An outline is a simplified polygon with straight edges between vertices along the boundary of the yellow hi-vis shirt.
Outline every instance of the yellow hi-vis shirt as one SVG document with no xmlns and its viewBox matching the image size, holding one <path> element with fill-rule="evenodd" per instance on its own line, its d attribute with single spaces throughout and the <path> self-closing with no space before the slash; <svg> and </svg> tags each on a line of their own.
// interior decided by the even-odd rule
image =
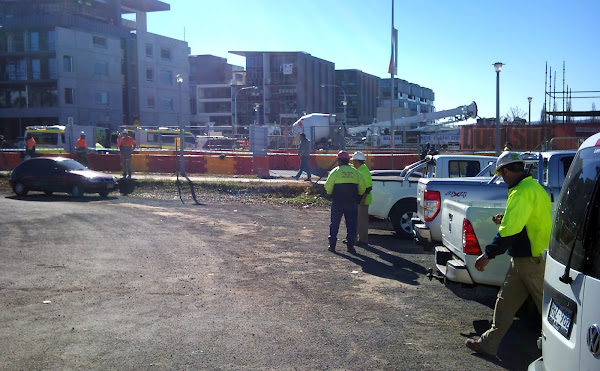
<svg viewBox="0 0 600 371">
<path fill-rule="evenodd" d="M 365 181 L 365 185 L 366 189 L 368 189 L 372 188 L 372 178 L 370 172 L 370 171 L 366 165 L 367 164 L 363 164 L 357 169 L 363 176 Z M 365 205 L 370 205 L 372 201 L 372 196 L 371 192 L 369 192 L 366 197 L 365 201 Z"/>
<path fill-rule="evenodd" d="M 328 194 L 332 195 L 333 200 L 348 202 L 354 202 L 358 203 L 360 200 L 359 196 L 363 195 L 366 189 L 364 177 L 360 172 L 349 165 L 340 165 L 330 172 L 325 184 L 325 189 Z"/>
<path fill-rule="evenodd" d="M 507 237 L 519 234 L 525 227 L 528 239 L 531 245 L 531 256 L 536 257 L 541 256 L 544 250 L 548 248 L 552 224 L 552 205 L 547 191 L 536 181 L 530 175 L 522 180 L 514 187 L 509 189 L 507 203 L 505 213 L 499 228 L 499 232 L 500 237 Z M 512 247 L 513 252 L 512 256 L 526 256 L 524 251 L 519 251 L 519 243 L 515 240 Z"/>
</svg>

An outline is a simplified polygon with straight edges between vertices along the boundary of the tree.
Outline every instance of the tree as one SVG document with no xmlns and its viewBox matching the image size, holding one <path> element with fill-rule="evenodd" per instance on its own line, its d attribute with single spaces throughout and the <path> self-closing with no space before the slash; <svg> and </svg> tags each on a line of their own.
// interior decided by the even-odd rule
<svg viewBox="0 0 600 371">
<path fill-rule="evenodd" d="M 504 117 L 504 121 L 510 124 L 522 124 L 526 122 L 527 120 L 527 113 L 526 111 L 519 108 L 520 107 L 514 106 L 516 107 L 511 107 L 508 112 Z"/>
</svg>

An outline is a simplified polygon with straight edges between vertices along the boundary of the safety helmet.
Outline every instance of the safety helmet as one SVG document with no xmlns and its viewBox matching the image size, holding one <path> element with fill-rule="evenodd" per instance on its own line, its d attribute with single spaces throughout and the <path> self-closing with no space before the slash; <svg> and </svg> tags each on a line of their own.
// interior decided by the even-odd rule
<svg viewBox="0 0 600 371">
<path fill-rule="evenodd" d="M 127 129 L 123 129 L 122 134 L 123 135 L 128 135 L 128 133 Z"/>
<path fill-rule="evenodd" d="M 350 158 L 348 152 L 342 150 L 338 152 L 337 159 L 344 159 L 349 160 Z"/>
<path fill-rule="evenodd" d="M 499 175 L 498 172 L 499 169 L 509 164 L 519 162 L 524 163 L 524 161 L 517 152 L 504 151 L 497 160 L 496 165 L 496 175 Z"/>
<path fill-rule="evenodd" d="M 87 134 L 83 131 L 81 131 L 80 136 L 84 136 Z"/>
<path fill-rule="evenodd" d="M 364 153 L 358 151 L 354 153 L 352 157 L 352 160 L 365 161 L 366 158 L 365 157 Z"/>
</svg>

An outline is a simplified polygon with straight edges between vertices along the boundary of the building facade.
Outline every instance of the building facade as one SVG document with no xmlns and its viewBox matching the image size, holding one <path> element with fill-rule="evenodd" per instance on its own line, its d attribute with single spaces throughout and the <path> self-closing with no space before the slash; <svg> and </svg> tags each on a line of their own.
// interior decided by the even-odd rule
<svg viewBox="0 0 600 371">
<path fill-rule="evenodd" d="M 187 80 L 189 72 L 187 43 L 146 33 L 146 12 L 170 10 L 170 5 L 156 0 L 117 0 L 113 1 L 95 0 L 80 1 L 62 0 L 0 0 L 0 116 L 0 134 L 12 140 L 23 135 L 26 125 L 65 125 L 71 117 L 75 124 L 101 126 L 115 129 L 124 124 L 177 124 L 177 110 L 180 100 L 188 101 L 188 88 L 179 90 L 174 76 L 181 73 Z M 135 21 L 122 18 L 123 14 L 135 15 Z M 150 56 L 148 45 L 153 52 Z"/>
<path fill-rule="evenodd" d="M 237 92 L 238 87 L 243 87 L 245 83 L 245 72 L 243 67 L 228 64 L 225 58 L 209 55 L 189 56 L 190 72 L 190 83 L 192 118 L 191 123 L 194 125 L 202 125 L 213 124 L 221 126 L 231 126 L 233 121 L 234 109 L 233 98 Z"/>
<path fill-rule="evenodd" d="M 394 79 L 394 91 L 395 95 L 394 106 L 394 114 L 395 118 L 413 116 L 423 113 L 435 112 L 435 108 L 434 104 L 435 96 L 432 90 L 401 79 Z M 390 109 L 391 101 L 390 97 L 391 87 L 391 79 L 380 79 L 379 102 L 378 114 L 377 121 L 390 121 Z"/>
<path fill-rule="evenodd" d="M 329 89 L 334 89 L 335 93 L 335 112 L 338 117 L 343 117 L 345 112 L 346 116 L 343 120 L 348 126 L 363 124 L 369 124 L 373 122 L 377 115 L 377 99 L 379 95 L 379 84 L 380 78 L 363 72 L 359 70 L 352 69 L 350 70 L 335 70 L 335 86 L 325 86 Z M 346 95 L 346 105 L 344 105 L 344 92 Z"/>
<path fill-rule="evenodd" d="M 248 94 L 238 94 L 237 107 L 238 122 L 240 126 L 246 126 L 250 124 L 274 124 L 279 125 L 285 130 L 302 115 L 315 112 L 322 113 L 334 113 L 334 96 L 332 91 L 321 88 L 323 84 L 330 85 L 335 83 L 335 71 L 333 63 L 314 57 L 307 53 L 301 52 L 254 52 L 234 51 L 230 53 L 246 57 L 246 86 L 257 86 L 257 91 L 249 90 Z"/>
</svg>

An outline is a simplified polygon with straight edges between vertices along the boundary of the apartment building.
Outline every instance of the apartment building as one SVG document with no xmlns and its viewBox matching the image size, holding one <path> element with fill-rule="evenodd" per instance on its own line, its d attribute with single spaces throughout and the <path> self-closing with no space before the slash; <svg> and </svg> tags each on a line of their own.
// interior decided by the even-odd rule
<svg viewBox="0 0 600 371">
<path fill-rule="evenodd" d="M 435 96 L 432 90 L 407 81 L 402 79 L 394 79 L 394 117 L 406 117 L 424 113 L 434 112 L 435 108 L 434 104 Z M 390 109 L 391 101 L 390 97 L 391 87 L 391 79 L 380 79 L 380 87 L 379 106 L 377 112 L 377 121 L 390 121 Z"/>
<path fill-rule="evenodd" d="M 284 130 L 304 114 L 316 112 L 323 113 L 333 113 L 335 104 L 333 90 L 323 89 L 321 85 L 335 85 L 335 74 L 334 63 L 314 57 L 304 52 L 231 51 L 230 53 L 246 57 L 246 87 L 257 86 L 257 90 L 250 89 L 248 94 L 239 94 L 237 105 L 238 122 L 240 126 L 246 126 L 252 123 L 281 125 Z"/>
<path fill-rule="evenodd" d="M 181 101 L 188 101 L 189 89 L 177 86 L 176 77 L 180 73 L 186 82 L 189 76 L 188 49 L 187 43 L 146 32 L 146 12 L 169 11 L 169 4 L 156 0 L 0 0 L 0 117 L 0 133 L 11 140 L 23 135 L 25 125 L 65 125 L 71 116 L 75 124 L 104 126 L 115 130 L 119 125 L 139 123 L 143 125 L 176 124 L 179 118 L 178 108 Z"/>
<path fill-rule="evenodd" d="M 373 122 L 377 114 L 377 105 L 379 93 L 379 84 L 380 78 L 355 69 L 347 70 L 335 70 L 335 86 L 325 86 L 324 88 L 335 90 L 335 112 L 338 117 L 343 117 L 346 113 L 346 117 L 343 121 L 350 126 L 361 124 L 369 124 Z M 346 105 L 343 104 L 346 99 Z"/>
</svg>

